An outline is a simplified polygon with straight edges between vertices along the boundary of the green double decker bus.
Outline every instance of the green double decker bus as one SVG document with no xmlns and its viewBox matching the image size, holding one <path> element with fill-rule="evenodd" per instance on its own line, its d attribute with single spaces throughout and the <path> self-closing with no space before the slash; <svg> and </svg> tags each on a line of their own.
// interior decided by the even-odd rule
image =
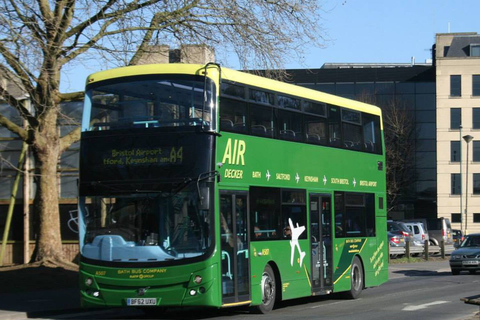
<svg viewBox="0 0 480 320">
<path fill-rule="evenodd" d="M 88 77 L 81 137 L 79 195 L 80 283 L 82 305 L 87 307 L 102 306 L 162 307 L 181 306 L 206 306 L 210 307 L 255 306 L 262 313 L 270 312 L 276 301 L 340 292 L 351 298 L 357 298 L 363 289 L 380 285 L 388 280 L 387 260 L 385 154 L 380 109 L 374 106 L 285 83 L 225 68 L 210 62 L 206 65 L 176 64 L 132 66 L 99 72 Z"/>
</svg>

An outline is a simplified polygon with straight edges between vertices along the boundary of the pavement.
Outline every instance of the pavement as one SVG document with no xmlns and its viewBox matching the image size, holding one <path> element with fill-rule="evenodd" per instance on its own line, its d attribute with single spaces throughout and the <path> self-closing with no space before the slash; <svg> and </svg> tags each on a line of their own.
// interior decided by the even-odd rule
<svg viewBox="0 0 480 320">
<path fill-rule="evenodd" d="M 102 312 L 98 309 L 82 309 L 80 306 L 80 298 L 79 291 L 77 287 L 68 288 L 17 292 L 12 288 L 11 293 L 4 289 L 0 296 L 0 320 L 19 320 L 37 318 L 49 319 L 60 318 L 94 318 L 95 313 Z M 395 264 L 389 264 L 389 279 L 395 279 L 406 277 L 450 272 L 448 260 L 436 261 Z"/>
</svg>

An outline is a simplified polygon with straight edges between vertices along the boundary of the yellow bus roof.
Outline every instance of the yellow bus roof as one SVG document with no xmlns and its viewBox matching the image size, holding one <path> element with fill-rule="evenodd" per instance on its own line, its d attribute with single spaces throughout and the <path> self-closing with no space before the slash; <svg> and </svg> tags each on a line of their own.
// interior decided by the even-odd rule
<svg viewBox="0 0 480 320">
<path fill-rule="evenodd" d="M 234 82 L 245 84 L 264 89 L 283 93 L 307 99 L 319 101 L 381 116 L 381 109 L 376 106 L 354 100 L 341 97 L 315 90 L 296 85 L 291 84 L 227 68 L 221 67 L 221 78 Z M 177 63 L 173 64 L 162 64 L 140 65 L 117 68 L 98 72 L 90 75 L 87 79 L 87 84 L 105 80 L 130 76 L 156 74 L 193 74 L 200 75 L 203 70 L 205 70 L 205 65 L 195 64 L 186 64 Z"/>
</svg>

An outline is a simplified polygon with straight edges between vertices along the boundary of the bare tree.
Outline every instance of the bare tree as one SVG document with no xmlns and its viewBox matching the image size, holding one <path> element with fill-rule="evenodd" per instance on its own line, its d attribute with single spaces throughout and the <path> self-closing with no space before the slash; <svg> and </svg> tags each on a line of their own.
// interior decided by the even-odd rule
<svg viewBox="0 0 480 320">
<path fill-rule="evenodd" d="M 361 101 L 379 106 L 382 110 L 383 117 L 386 160 L 387 192 L 387 197 L 388 211 L 393 210 L 400 200 L 405 198 L 414 181 L 415 129 L 415 123 L 413 113 L 409 110 L 407 105 L 398 98 L 394 98 L 381 102 L 376 99 L 376 95 L 361 94 L 357 99 Z"/>
<path fill-rule="evenodd" d="M 406 197 L 408 188 L 411 188 L 414 181 L 414 164 L 415 146 L 414 142 L 415 134 L 415 122 L 411 111 L 407 110 L 406 106 L 397 100 L 393 100 L 383 108 L 384 132 L 386 151 L 387 192 L 387 197 L 389 212 L 398 204 L 398 200 L 402 197 Z"/>
<path fill-rule="evenodd" d="M 82 94 L 63 94 L 59 92 L 61 69 L 79 63 L 88 64 L 90 58 L 102 62 L 107 67 L 134 64 L 154 45 L 169 44 L 206 44 L 220 51 L 235 52 L 243 68 L 281 68 L 286 58 L 301 57 L 305 43 L 321 46 L 323 42 L 321 25 L 319 21 L 322 12 L 318 0 L 253 0 L 247 1 L 223 0 L 58 0 L 0 0 L 0 71 L 4 77 L 18 80 L 31 101 L 32 108 L 28 109 L 8 91 L 6 87 L 0 85 L 0 94 L 29 124 L 25 130 L 0 113 L 0 123 L 32 146 L 38 176 L 36 202 L 39 220 L 36 261 L 64 262 L 61 243 L 58 198 L 57 163 L 60 155 L 71 144 L 79 139 L 79 128 L 62 137 L 58 125 L 61 115 L 60 102 Z"/>
</svg>

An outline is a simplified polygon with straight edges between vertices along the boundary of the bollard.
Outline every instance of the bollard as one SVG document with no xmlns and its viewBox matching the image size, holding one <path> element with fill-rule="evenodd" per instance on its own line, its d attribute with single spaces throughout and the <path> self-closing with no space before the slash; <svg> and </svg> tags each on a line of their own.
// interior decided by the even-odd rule
<svg viewBox="0 0 480 320">
<path fill-rule="evenodd" d="M 427 240 L 425 240 L 424 245 L 424 252 L 425 260 L 428 261 L 429 259 L 429 241 Z"/>
<path fill-rule="evenodd" d="M 442 239 L 440 243 L 440 247 L 441 255 L 442 259 L 445 259 L 445 241 Z"/>
<path fill-rule="evenodd" d="M 406 241 L 406 254 L 408 262 L 410 262 L 410 256 L 411 258 L 410 251 L 410 241 Z"/>
</svg>

